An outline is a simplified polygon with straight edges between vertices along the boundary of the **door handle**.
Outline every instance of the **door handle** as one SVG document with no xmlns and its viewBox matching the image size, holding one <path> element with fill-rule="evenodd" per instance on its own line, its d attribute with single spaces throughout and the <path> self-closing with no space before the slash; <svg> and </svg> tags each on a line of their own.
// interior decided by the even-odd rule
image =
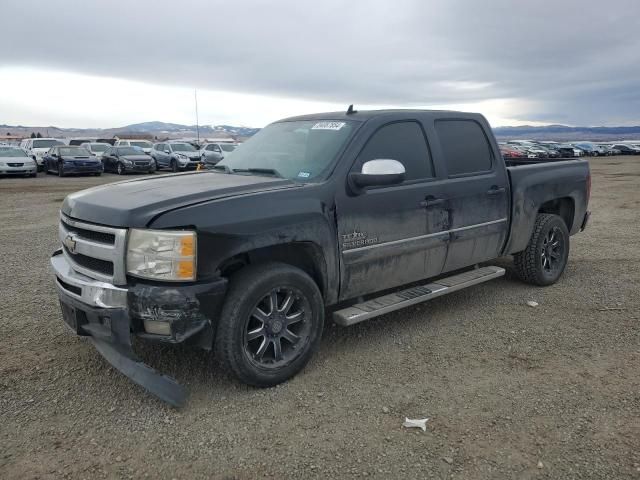
<svg viewBox="0 0 640 480">
<path fill-rule="evenodd" d="M 486 193 L 491 196 L 501 194 L 507 191 L 505 187 L 502 187 L 492 186 Z"/>
<path fill-rule="evenodd" d="M 425 198 L 425 200 L 420 202 L 420 206 L 425 208 L 429 208 L 440 205 L 444 204 L 445 200 L 446 199 L 440 198 L 436 198 L 432 196 L 429 196 Z"/>
</svg>

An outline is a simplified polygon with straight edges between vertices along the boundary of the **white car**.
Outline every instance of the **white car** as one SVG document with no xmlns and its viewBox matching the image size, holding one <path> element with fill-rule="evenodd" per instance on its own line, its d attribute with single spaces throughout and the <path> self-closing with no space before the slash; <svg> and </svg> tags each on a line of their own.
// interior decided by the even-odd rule
<svg viewBox="0 0 640 480">
<path fill-rule="evenodd" d="M 125 140 L 117 140 L 113 146 L 127 146 L 136 147 L 142 149 L 146 154 L 150 154 L 152 149 L 153 145 L 150 141 L 142 139 L 129 139 Z"/>
<path fill-rule="evenodd" d="M 51 147 L 65 144 L 61 141 L 54 138 L 30 138 L 22 140 L 20 147 L 29 157 L 36 161 L 38 170 L 43 170 L 44 167 L 43 158 Z"/>
<path fill-rule="evenodd" d="M 28 156 L 22 149 L 14 147 L 1 145 L 0 148 L 0 175 L 20 175 L 36 177 L 38 168 L 36 161 Z"/>
<path fill-rule="evenodd" d="M 80 146 L 85 148 L 94 156 L 102 156 L 107 149 L 111 147 L 111 145 L 107 143 L 97 142 L 88 142 L 80 144 Z"/>
</svg>

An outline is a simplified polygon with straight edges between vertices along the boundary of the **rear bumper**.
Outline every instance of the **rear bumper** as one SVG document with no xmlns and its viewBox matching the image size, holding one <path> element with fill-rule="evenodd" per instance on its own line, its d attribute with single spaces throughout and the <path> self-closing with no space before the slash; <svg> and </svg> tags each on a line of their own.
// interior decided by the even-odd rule
<svg viewBox="0 0 640 480">
<path fill-rule="evenodd" d="M 145 340 L 176 344 L 187 343 L 209 350 L 213 342 L 214 326 L 212 320 L 219 314 L 227 285 L 226 279 L 221 278 L 212 282 L 183 286 L 161 286 L 137 283 L 123 288 L 89 278 L 74 271 L 59 249 L 51 258 L 51 266 L 56 278 L 56 285 L 64 321 L 78 335 L 89 337 L 96 348 L 109 363 L 132 380 L 162 400 L 174 406 L 181 406 L 186 398 L 186 390 L 173 379 L 158 372 L 141 361 L 132 350 L 131 337 L 135 335 Z M 156 332 L 161 324 L 166 333 L 162 335 L 147 333 L 147 329 Z"/>
</svg>

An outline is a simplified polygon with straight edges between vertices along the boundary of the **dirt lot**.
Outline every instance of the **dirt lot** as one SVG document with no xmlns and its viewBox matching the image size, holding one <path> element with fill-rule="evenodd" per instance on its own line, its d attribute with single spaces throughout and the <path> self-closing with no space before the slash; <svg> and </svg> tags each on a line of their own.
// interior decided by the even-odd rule
<svg viewBox="0 0 640 480">
<path fill-rule="evenodd" d="M 573 238 L 569 267 L 558 285 L 539 289 L 518 282 L 510 271 L 505 278 L 346 329 L 328 324 L 319 353 L 301 375 L 279 388 L 259 390 L 242 386 L 220 371 L 209 354 L 181 349 L 138 346 L 145 361 L 185 383 L 192 393 L 184 410 L 170 409 L 111 368 L 86 340 L 72 336 L 63 325 L 47 261 L 57 244 L 57 211 L 65 194 L 119 177 L 61 179 L 40 174 L 36 179 L 0 179 L 0 306 L 0 478 L 308 478 L 363 477 L 388 478 L 640 478 L 640 157 L 611 157 L 593 160 L 592 223 L 587 231 Z M 402 428 L 404 417 L 429 419 L 427 432 Z M 536 309 L 526 305 L 529 299 L 540 303 Z M 509 258 L 497 263 L 511 267 Z"/>
</svg>

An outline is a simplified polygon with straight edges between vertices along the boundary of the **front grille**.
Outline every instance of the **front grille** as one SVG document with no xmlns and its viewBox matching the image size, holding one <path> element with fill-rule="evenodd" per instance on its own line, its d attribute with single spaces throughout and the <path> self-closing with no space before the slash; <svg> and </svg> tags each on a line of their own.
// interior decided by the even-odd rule
<svg viewBox="0 0 640 480">
<path fill-rule="evenodd" d="M 126 237 L 127 229 L 102 226 L 76 220 L 61 214 L 59 226 L 59 237 L 63 247 L 63 253 L 75 271 L 94 279 L 118 285 L 126 284 L 125 259 Z"/>
<path fill-rule="evenodd" d="M 87 269 L 98 272 L 104 275 L 112 276 L 114 272 L 113 266 L 113 262 L 92 257 L 77 253 L 71 253 L 66 246 L 62 246 L 65 252 L 73 261 L 75 263 Z"/>
<path fill-rule="evenodd" d="M 110 233 L 89 230 L 70 225 L 62 220 L 67 231 L 76 235 L 79 237 L 92 241 L 112 245 L 115 243 L 115 235 Z"/>
<path fill-rule="evenodd" d="M 10 167 L 20 167 L 24 166 L 24 163 L 8 163 L 6 164 Z"/>
<path fill-rule="evenodd" d="M 149 164 L 149 162 L 143 161 L 136 161 L 135 164 L 137 166 L 148 166 Z"/>
</svg>

